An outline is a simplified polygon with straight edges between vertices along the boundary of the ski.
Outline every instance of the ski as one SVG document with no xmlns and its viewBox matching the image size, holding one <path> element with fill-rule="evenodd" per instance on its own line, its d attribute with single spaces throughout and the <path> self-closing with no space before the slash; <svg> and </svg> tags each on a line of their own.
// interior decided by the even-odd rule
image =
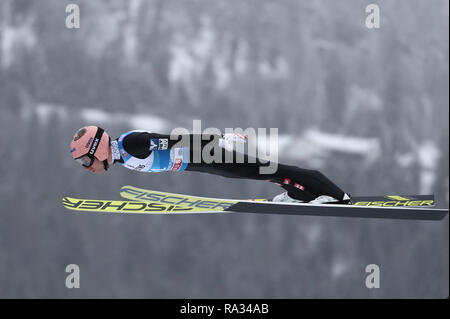
<svg viewBox="0 0 450 319">
<path fill-rule="evenodd" d="M 196 203 L 199 201 L 211 201 L 217 203 L 225 203 L 243 201 L 242 199 L 225 199 L 195 196 L 173 193 L 156 191 L 129 186 L 123 186 L 120 191 L 120 195 L 124 198 L 132 200 L 145 201 L 149 201 L 182 205 L 191 205 Z M 357 206 L 372 206 L 395 207 L 427 207 L 429 208 L 434 206 L 434 195 L 387 195 L 385 196 L 360 196 L 352 197 L 352 205 Z M 244 199 L 248 201 L 271 201 L 268 199 Z"/>
<path fill-rule="evenodd" d="M 122 213 L 157 214 L 183 214 L 204 213 L 217 214 L 234 212 L 239 213 L 278 214 L 312 216 L 348 217 L 369 218 L 405 219 L 412 220 L 440 220 L 448 214 L 448 209 L 439 209 L 419 207 L 413 207 L 423 201 L 427 201 L 428 199 L 419 199 L 414 202 L 409 198 L 404 197 L 396 199 L 402 204 L 396 206 L 366 205 L 366 203 L 359 205 L 335 205 L 331 204 L 321 205 L 316 205 L 296 203 L 283 203 L 271 202 L 263 199 L 251 200 L 226 199 L 194 196 L 140 189 L 130 186 L 124 186 L 121 190 L 121 196 L 132 200 L 125 201 L 81 199 L 69 197 L 64 197 L 62 201 L 64 207 L 71 210 L 84 211 Z"/>
<path fill-rule="evenodd" d="M 244 213 L 275 214 L 297 215 L 310 216 L 344 217 L 361 218 L 375 218 L 388 219 L 411 220 L 442 220 L 448 213 L 448 209 L 423 208 L 419 207 L 403 207 L 399 206 L 395 207 L 373 206 L 341 205 L 336 205 L 328 204 L 324 205 L 298 204 L 282 204 L 270 202 L 253 202 L 241 201 L 227 209 L 235 212 Z"/>
<path fill-rule="evenodd" d="M 264 199 L 243 200 L 203 197 L 164 192 L 155 191 L 129 186 L 123 186 L 120 191 L 121 196 L 128 199 L 165 204 L 180 205 L 190 207 L 192 212 L 199 208 L 211 207 L 211 212 L 226 212 L 230 211 L 242 213 L 279 214 L 314 216 L 347 217 L 372 218 L 431 220 L 440 220 L 448 213 L 448 209 L 433 209 L 434 203 L 434 195 L 404 195 L 370 196 L 352 197 L 353 205 L 335 205 L 331 204 L 321 205 L 316 205 L 296 203 L 277 203 Z"/>
<path fill-rule="evenodd" d="M 100 200 L 84 199 L 69 197 L 63 197 L 62 202 L 63 206 L 67 209 L 76 211 L 93 212 L 127 213 L 151 214 L 182 213 L 208 213 L 215 212 L 211 207 L 204 208 L 200 207 L 192 207 L 161 203 L 152 202 L 136 201 Z M 218 212 L 223 212 L 223 210 L 217 211 Z"/>
<path fill-rule="evenodd" d="M 228 213 L 248 213 L 286 215 L 320 216 L 343 217 L 376 218 L 398 219 L 421 220 L 439 220 L 445 217 L 449 209 L 418 208 L 406 207 L 359 206 L 347 205 L 335 205 L 287 204 L 282 204 L 273 202 L 244 200 L 240 201 L 224 200 L 218 199 L 217 201 L 205 200 L 194 201 L 191 203 L 184 202 L 184 206 L 171 203 L 166 203 L 159 201 L 133 201 L 99 200 L 82 199 L 69 197 L 64 197 L 62 201 L 64 207 L 71 210 L 89 212 L 131 213 L 146 214 L 194 214 L 203 213 L 217 214 Z M 163 197 L 163 201 L 170 199 L 167 197 Z"/>
</svg>

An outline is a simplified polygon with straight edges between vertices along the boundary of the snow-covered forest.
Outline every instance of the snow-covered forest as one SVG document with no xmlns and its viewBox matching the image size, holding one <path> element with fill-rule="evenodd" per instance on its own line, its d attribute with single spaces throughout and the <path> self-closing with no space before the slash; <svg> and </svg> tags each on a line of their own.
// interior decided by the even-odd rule
<svg viewBox="0 0 450 319">
<path fill-rule="evenodd" d="M 449 207 L 449 3 L 445 0 L 380 0 L 381 28 L 368 30 L 365 25 L 367 1 L 251 0 L 79 0 L 81 28 L 66 29 L 66 0 L 2 0 L 0 4 L 0 141 L 3 164 L 0 168 L 0 297 L 72 297 L 227 298 L 446 297 L 449 293 L 449 217 L 439 223 L 284 216 L 227 215 L 219 216 L 140 216 L 100 215 L 68 212 L 60 204 L 64 195 L 86 198 L 118 199 L 120 186 L 129 185 L 164 191 L 225 198 L 272 197 L 283 190 L 270 183 L 236 180 L 192 172 L 144 174 L 115 167 L 99 176 L 83 171 L 71 158 L 68 145 L 76 129 L 89 124 L 102 126 L 114 137 L 134 128 L 169 134 L 174 127 L 192 128 L 192 120 L 202 120 L 202 127 L 233 128 L 278 128 L 280 135 L 280 162 L 320 170 L 352 195 L 411 194 L 435 194 L 439 207 Z M 379 264 L 383 275 L 381 289 L 369 290 L 364 286 L 366 264 Z M 81 267 L 82 288 L 72 291 L 64 287 L 66 264 L 75 263 Z"/>
</svg>

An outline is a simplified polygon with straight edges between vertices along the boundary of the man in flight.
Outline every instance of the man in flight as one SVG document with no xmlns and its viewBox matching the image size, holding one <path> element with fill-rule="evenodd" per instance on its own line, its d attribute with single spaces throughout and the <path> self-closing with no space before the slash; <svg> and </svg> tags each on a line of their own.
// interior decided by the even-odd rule
<svg viewBox="0 0 450 319">
<path fill-rule="evenodd" d="M 159 134 L 135 130 L 124 133 L 114 140 L 101 128 L 96 126 L 89 126 L 79 129 L 75 134 L 70 144 L 71 156 L 87 170 L 98 174 L 115 164 L 134 170 L 145 172 L 182 171 L 193 171 L 218 175 L 231 178 L 266 180 L 278 184 L 286 191 L 274 197 L 272 201 L 283 202 L 321 204 L 331 203 L 336 204 L 351 204 L 350 196 L 342 190 L 319 171 L 304 169 L 298 167 L 276 163 L 277 170 L 273 173 L 267 174 L 261 174 L 261 168 L 270 165 L 269 161 L 264 162 L 257 158 L 251 158 L 245 154 L 242 162 L 235 161 L 231 162 L 225 160 L 227 156 L 236 159 L 236 154 L 231 145 L 238 141 L 247 139 L 242 135 L 229 133 L 217 136 L 212 135 L 200 136 L 191 135 L 179 136 L 176 140 L 169 135 Z M 205 161 L 201 155 L 209 143 L 213 143 L 213 147 L 207 149 L 212 157 L 220 151 L 221 161 L 213 162 Z M 195 137 L 200 143 L 194 143 Z"/>
</svg>

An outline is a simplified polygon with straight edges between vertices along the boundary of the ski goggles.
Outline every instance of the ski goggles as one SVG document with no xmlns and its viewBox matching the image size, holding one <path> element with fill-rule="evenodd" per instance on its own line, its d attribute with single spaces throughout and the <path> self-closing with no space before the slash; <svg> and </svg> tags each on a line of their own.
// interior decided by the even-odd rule
<svg viewBox="0 0 450 319">
<path fill-rule="evenodd" d="M 91 155 L 87 154 L 75 159 L 75 161 L 79 163 L 84 167 L 88 168 L 91 167 L 95 160 L 95 157 Z"/>
</svg>

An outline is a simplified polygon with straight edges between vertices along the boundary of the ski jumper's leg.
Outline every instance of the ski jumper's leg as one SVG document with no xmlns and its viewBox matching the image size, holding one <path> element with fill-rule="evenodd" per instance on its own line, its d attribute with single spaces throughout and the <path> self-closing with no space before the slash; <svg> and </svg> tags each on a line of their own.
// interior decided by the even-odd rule
<svg viewBox="0 0 450 319">
<path fill-rule="evenodd" d="M 346 193 L 319 171 L 315 170 L 304 169 L 294 166 L 278 164 L 278 170 L 274 177 L 269 180 L 278 184 L 286 190 L 291 198 L 306 201 L 304 202 L 310 201 L 322 195 L 330 196 L 338 200 L 342 200 L 345 194 Z"/>
<path fill-rule="evenodd" d="M 268 162 L 264 163 L 258 159 L 252 158 L 246 155 L 244 157 L 244 163 L 239 163 L 235 162 L 229 163 L 225 163 L 225 154 L 227 151 L 223 150 L 222 163 L 190 163 L 186 170 L 202 172 L 218 175 L 231 178 L 239 178 L 248 179 L 265 180 L 279 184 L 282 187 L 287 191 L 290 197 L 307 202 L 312 200 L 322 195 L 327 195 L 341 201 L 344 196 L 344 191 L 342 190 L 325 176 L 317 170 L 310 170 L 288 165 L 278 164 L 276 172 L 271 174 L 265 174 L 261 173 L 260 168 L 272 164 Z M 234 160 L 237 153 L 233 152 Z"/>
</svg>

